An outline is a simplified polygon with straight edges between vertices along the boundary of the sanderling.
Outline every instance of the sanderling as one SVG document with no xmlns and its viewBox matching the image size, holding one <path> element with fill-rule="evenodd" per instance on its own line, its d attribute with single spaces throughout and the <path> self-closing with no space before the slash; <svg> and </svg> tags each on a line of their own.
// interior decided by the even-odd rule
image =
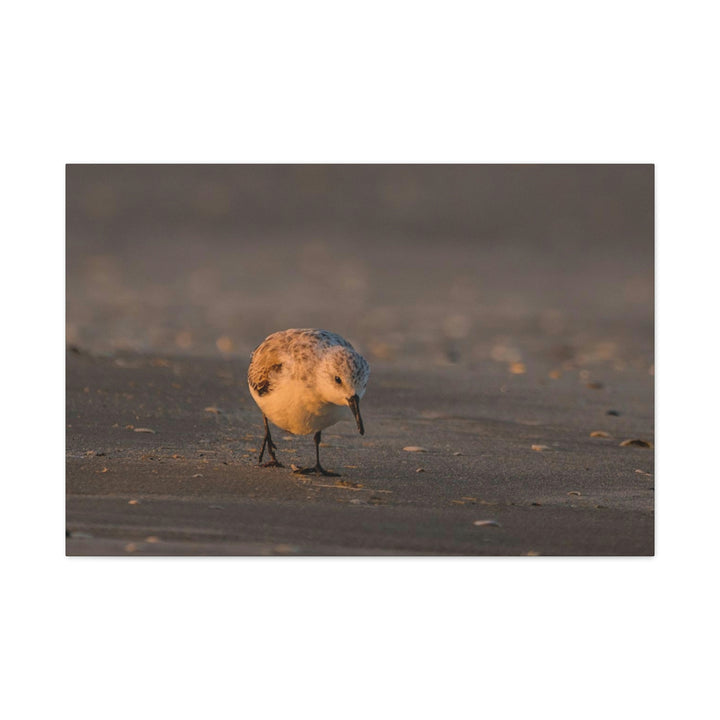
<svg viewBox="0 0 720 720">
<path fill-rule="evenodd" d="M 271 438 L 268 421 L 289 432 L 298 435 L 315 433 L 316 463 L 314 467 L 294 470 L 302 474 L 318 473 L 331 476 L 338 475 L 324 469 L 320 464 L 319 451 L 322 430 L 348 417 L 348 409 L 353 413 L 360 435 L 364 434 L 364 427 L 358 404 L 365 392 L 370 370 L 367 361 L 342 337 L 334 333 L 317 329 L 290 329 L 270 334 L 253 352 L 248 374 L 248 382 L 251 395 L 263 413 L 265 435 L 258 462 L 261 464 L 266 447 L 272 460 L 263 466 L 281 466 L 275 455 L 276 447 Z"/>
</svg>

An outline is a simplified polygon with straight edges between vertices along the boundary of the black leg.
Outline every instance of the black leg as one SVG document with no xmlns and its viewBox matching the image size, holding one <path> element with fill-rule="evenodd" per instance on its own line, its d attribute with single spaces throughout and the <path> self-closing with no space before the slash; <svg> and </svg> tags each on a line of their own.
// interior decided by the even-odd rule
<svg viewBox="0 0 720 720">
<path fill-rule="evenodd" d="M 321 439 L 321 431 L 317 431 L 314 436 L 315 447 L 316 451 L 316 467 L 300 469 L 295 471 L 296 474 L 319 474 L 331 477 L 339 477 L 340 474 L 325 470 L 320 464 L 319 451 L 319 447 Z"/>
<path fill-rule="evenodd" d="M 265 435 L 258 462 L 260 464 L 264 467 L 283 467 L 276 458 L 274 450 L 275 452 L 276 447 L 272 440 L 269 427 L 268 421 L 266 416 L 263 416 L 265 428 Z M 263 464 L 262 460 L 266 447 L 272 460 Z"/>
<path fill-rule="evenodd" d="M 318 431 L 314 436 L 314 440 L 316 452 L 316 467 L 321 468 L 320 460 L 319 455 L 319 447 L 321 440 L 321 431 Z"/>
</svg>

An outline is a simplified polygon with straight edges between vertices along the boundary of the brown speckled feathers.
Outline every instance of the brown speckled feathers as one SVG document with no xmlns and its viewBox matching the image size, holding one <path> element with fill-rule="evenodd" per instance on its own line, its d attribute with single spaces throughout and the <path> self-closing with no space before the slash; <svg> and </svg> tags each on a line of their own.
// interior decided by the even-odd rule
<svg viewBox="0 0 720 720">
<path fill-rule="evenodd" d="M 303 362 L 309 359 L 315 348 L 326 346 L 338 345 L 352 349 L 352 345 L 339 336 L 324 330 L 308 329 L 298 329 L 271 334 L 253 352 L 250 366 L 248 372 L 248 383 L 261 397 L 271 392 L 274 380 L 283 370 L 283 363 L 285 359 L 297 360 L 296 368 L 308 367 Z"/>
</svg>

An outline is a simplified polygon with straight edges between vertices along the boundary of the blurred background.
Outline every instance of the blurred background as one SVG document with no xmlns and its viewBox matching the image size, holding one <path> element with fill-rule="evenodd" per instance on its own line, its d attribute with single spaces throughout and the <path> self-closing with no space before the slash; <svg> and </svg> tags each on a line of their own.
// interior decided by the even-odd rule
<svg viewBox="0 0 720 720">
<path fill-rule="evenodd" d="M 652 367 L 653 357 L 654 182 L 652 165 L 68 165 L 67 170 L 67 343 L 96 353 L 135 352 L 246 357 L 270 332 L 291 327 L 321 327 L 343 334 L 372 360 L 438 364 L 498 361 L 520 372 L 531 357 L 553 366 L 611 364 L 615 369 Z"/>
</svg>

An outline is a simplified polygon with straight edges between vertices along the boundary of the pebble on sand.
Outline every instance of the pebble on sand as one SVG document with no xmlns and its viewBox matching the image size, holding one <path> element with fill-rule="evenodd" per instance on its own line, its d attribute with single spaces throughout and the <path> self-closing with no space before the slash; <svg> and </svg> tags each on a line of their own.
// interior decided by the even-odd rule
<svg viewBox="0 0 720 720">
<path fill-rule="evenodd" d="M 427 452 L 427 449 L 419 446 L 407 446 L 402 449 L 407 452 Z"/>
</svg>

